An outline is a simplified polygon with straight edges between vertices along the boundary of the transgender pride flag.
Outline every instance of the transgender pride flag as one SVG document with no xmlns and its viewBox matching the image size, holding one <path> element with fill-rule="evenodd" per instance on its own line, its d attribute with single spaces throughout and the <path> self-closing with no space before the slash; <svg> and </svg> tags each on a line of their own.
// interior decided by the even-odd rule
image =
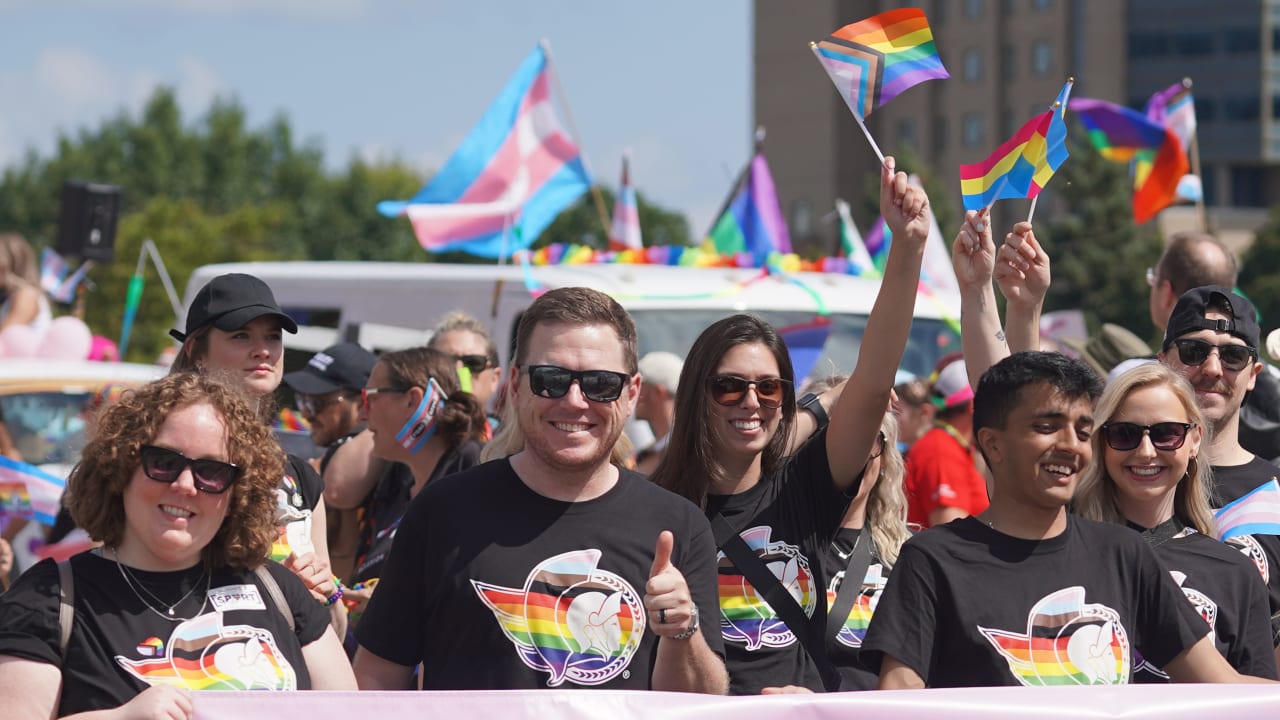
<svg viewBox="0 0 1280 720">
<path fill-rule="evenodd" d="M 52 525 L 58 512 L 60 500 L 65 488 L 65 481 L 32 465 L 0 456 L 0 483 L 8 485 L 20 483 L 26 486 L 34 519 L 43 524 Z"/>
<path fill-rule="evenodd" d="M 619 189 L 616 197 L 610 235 L 610 245 L 613 250 L 631 249 L 642 250 L 643 244 L 638 212 L 638 204 L 636 192 L 630 181 L 629 168 L 629 150 L 623 154 L 622 174 Z"/>
<path fill-rule="evenodd" d="M 1218 540 L 1225 541 L 1241 535 L 1280 535 L 1280 483 L 1274 478 L 1214 512 L 1218 530 Z"/>
<path fill-rule="evenodd" d="M 501 94 L 442 168 L 417 195 L 407 201 L 382 201 L 377 210 L 388 217 L 408 216 L 421 245 L 430 252 L 463 251 L 482 257 L 499 258 L 528 247 L 557 215 L 590 187 L 578 146 L 561 130 L 551 100 L 548 58 L 541 44 L 528 56 Z"/>
</svg>

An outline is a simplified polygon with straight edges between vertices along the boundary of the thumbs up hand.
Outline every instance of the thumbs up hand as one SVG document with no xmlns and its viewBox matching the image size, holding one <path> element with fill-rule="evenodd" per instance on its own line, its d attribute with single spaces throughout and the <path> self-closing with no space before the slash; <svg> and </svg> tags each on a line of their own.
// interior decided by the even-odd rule
<svg viewBox="0 0 1280 720">
<path fill-rule="evenodd" d="M 650 628 L 656 635 L 667 637 L 681 635 L 696 625 L 696 609 L 692 601 L 686 581 L 682 573 L 670 562 L 674 544 L 673 533 L 664 530 L 659 535 L 644 599 Z"/>
</svg>

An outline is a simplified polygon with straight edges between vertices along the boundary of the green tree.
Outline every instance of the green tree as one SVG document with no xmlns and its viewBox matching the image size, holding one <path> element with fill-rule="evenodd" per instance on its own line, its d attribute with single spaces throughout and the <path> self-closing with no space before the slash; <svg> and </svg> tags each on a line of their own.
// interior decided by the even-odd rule
<svg viewBox="0 0 1280 720">
<path fill-rule="evenodd" d="M 1264 333 L 1269 329 L 1280 326 L 1280 207 L 1273 207 L 1267 223 L 1257 231 L 1254 242 L 1243 255 L 1238 281 L 1239 286 L 1251 299 L 1261 316 Z"/>
<path fill-rule="evenodd" d="M 608 229 L 604 227 L 591 192 L 587 192 L 553 221 L 534 243 L 533 248 L 540 248 L 553 243 L 573 243 L 605 248 L 608 242 Z M 688 245 L 691 238 L 688 220 L 683 214 L 667 210 L 649 203 L 642 193 L 637 192 L 637 206 L 643 241 L 646 246 L 671 245 Z M 615 200 L 615 193 L 601 185 L 600 190 L 607 213 L 612 213 Z"/>
<path fill-rule="evenodd" d="M 1045 306 L 1045 310 L 1082 309 L 1091 328 L 1103 322 L 1116 323 L 1149 340 L 1155 339 L 1155 330 L 1150 320 L 1148 308 L 1149 290 L 1143 280 L 1143 270 L 1157 260 L 1162 249 L 1161 241 L 1153 225 L 1135 226 L 1132 216 L 1131 185 L 1126 166 L 1103 159 L 1078 132 L 1069 137 L 1070 157 L 1057 172 L 1046 193 L 1052 192 L 1059 204 L 1051 222 L 1036 233 L 1051 258 L 1053 276 Z"/>
<path fill-rule="evenodd" d="M 919 177 L 929 199 L 931 208 L 945 239 L 949 242 L 959 227 L 963 213 L 958 210 L 952 197 L 953 192 L 948 183 L 931 164 L 924 160 L 911 145 L 903 143 L 893 152 L 897 169 Z M 878 166 L 873 173 L 867 173 L 862 217 L 879 218 L 880 171 Z"/>
</svg>

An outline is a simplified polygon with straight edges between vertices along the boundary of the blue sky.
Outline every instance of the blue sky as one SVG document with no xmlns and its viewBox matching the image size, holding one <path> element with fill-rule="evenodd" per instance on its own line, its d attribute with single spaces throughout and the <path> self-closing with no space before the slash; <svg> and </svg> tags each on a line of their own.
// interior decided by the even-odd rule
<svg viewBox="0 0 1280 720">
<path fill-rule="evenodd" d="M 689 216 L 695 233 L 704 232 L 751 148 L 751 6 L 749 0 L 649 0 L 635 3 L 539 0 L 0 0 L 0 168 L 16 163 L 29 147 L 48 155 L 59 133 L 94 127 L 123 108 L 135 114 L 157 84 L 175 86 L 187 123 L 199 119 L 215 96 L 235 96 L 247 108 L 251 127 L 263 127 L 276 113 L 286 113 L 299 140 L 319 140 L 330 168 L 341 168 L 356 154 L 372 159 L 400 157 L 424 172 L 439 168 L 541 37 L 548 38 L 573 119 L 598 182 L 617 185 L 622 150 L 632 148 L 632 183 L 651 201 Z"/>
</svg>

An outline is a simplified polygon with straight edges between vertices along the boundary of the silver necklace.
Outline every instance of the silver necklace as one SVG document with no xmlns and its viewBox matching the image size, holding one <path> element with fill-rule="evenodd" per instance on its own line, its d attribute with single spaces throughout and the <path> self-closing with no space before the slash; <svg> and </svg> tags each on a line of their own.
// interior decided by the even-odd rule
<svg viewBox="0 0 1280 720">
<path fill-rule="evenodd" d="M 144 593 L 156 602 L 159 606 L 163 607 L 167 604 L 157 596 L 149 591 L 142 582 L 132 575 L 131 571 L 119 561 L 118 550 L 112 549 L 115 562 L 126 584 L 144 605 L 155 614 L 166 620 L 175 621 L 188 621 L 202 614 L 208 601 L 208 592 L 211 585 L 211 577 L 206 569 L 205 574 L 205 598 L 196 614 L 189 618 L 180 617 L 175 614 L 176 607 L 189 598 L 200 585 L 199 581 L 193 584 L 190 590 L 167 608 L 167 615 L 154 607 L 143 595 Z"/>
</svg>

